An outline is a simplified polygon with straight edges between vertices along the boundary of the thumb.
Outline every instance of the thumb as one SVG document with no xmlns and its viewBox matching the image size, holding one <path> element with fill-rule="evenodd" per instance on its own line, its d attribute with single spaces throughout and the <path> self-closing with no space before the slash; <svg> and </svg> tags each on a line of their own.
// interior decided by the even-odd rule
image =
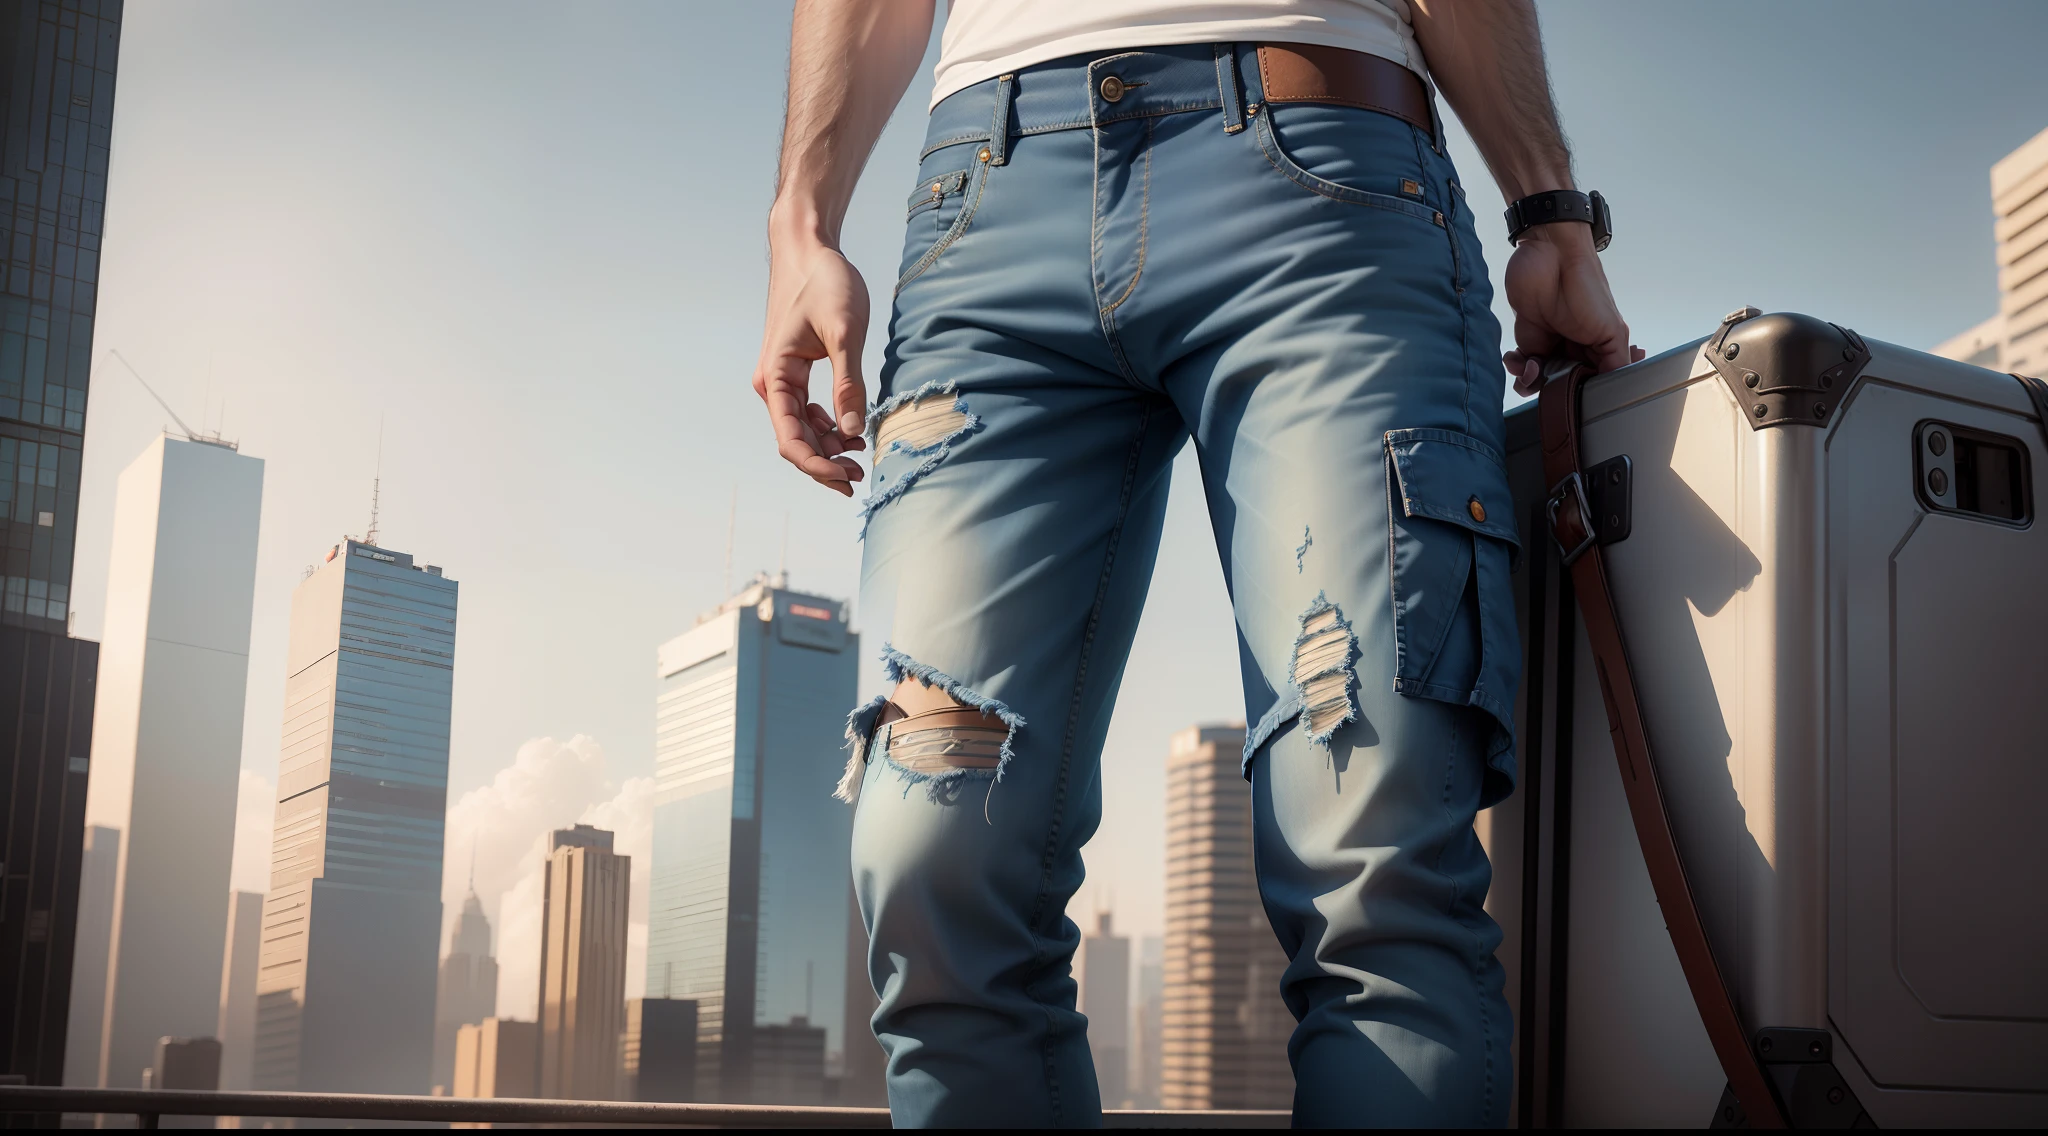
<svg viewBox="0 0 2048 1136">
<path fill-rule="evenodd" d="M 864 432 L 867 396 L 861 371 L 862 329 L 851 329 L 827 348 L 834 374 L 833 403 L 840 433 L 849 438 L 856 437 Z"/>
</svg>

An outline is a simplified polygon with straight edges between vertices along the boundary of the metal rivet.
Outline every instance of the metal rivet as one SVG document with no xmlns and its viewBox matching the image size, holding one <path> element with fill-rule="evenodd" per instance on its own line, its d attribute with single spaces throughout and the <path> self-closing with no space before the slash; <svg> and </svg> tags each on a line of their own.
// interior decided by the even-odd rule
<svg viewBox="0 0 2048 1136">
<path fill-rule="evenodd" d="M 1127 89 L 1124 81 L 1119 76 L 1111 75 L 1102 79 L 1099 87 L 1102 98 L 1106 101 L 1112 103 L 1118 102 L 1124 95 Z"/>
<path fill-rule="evenodd" d="M 1621 517 L 1617 514 L 1611 514 L 1607 517 L 1610 528 L 1619 528 L 1621 521 Z"/>
<path fill-rule="evenodd" d="M 1760 1050 L 1767 1053 L 1771 1051 L 1774 1043 L 1771 1037 L 1765 1036 L 1759 1043 Z"/>
<path fill-rule="evenodd" d="M 1944 454 L 1947 448 L 1947 440 L 1945 434 L 1939 431 L 1929 433 L 1928 440 L 1928 448 L 1933 455 L 1940 456 Z"/>
<path fill-rule="evenodd" d="M 1622 469 L 1618 466 L 1610 470 L 1610 482 L 1618 486 L 1622 480 Z"/>
<path fill-rule="evenodd" d="M 1929 471 L 1927 475 L 1927 484 L 1931 493 L 1936 496 L 1944 496 L 1948 490 L 1948 477 L 1944 471 L 1938 468 Z"/>
<path fill-rule="evenodd" d="M 1753 408 L 1754 417 L 1761 418 L 1766 416 L 1767 412 L 1767 408 L 1764 404 L 1758 403 Z"/>
<path fill-rule="evenodd" d="M 1468 503 L 1468 511 L 1475 522 L 1484 523 L 1487 517 L 1486 509 L 1477 497 L 1473 496 Z"/>
<path fill-rule="evenodd" d="M 979 153 L 979 160 L 985 163 L 990 161 L 992 157 L 992 151 L 988 148 L 982 148 Z"/>
<path fill-rule="evenodd" d="M 1441 212 L 1433 212 L 1433 222 L 1440 227 L 1446 227 L 1444 216 Z"/>
<path fill-rule="evenodd" d="M 1831 1105 L 1840 1105 L 1845 1098 L 1845 1091 L 1839 1086 L 1829 1088 L 1827 1095 L 1827 1099 Z"/>
<path fill-rule="evenodd" d="M 1817 1040 L 1809 1042 L 1809 1054 L 1815 1056 L 1821 1055 L 1823 1051 L 1823 1045 Z"/>
<path fill-rule="evenodd" d="M 1814 414 L 1816 418 L 1823 419 L 1827 418 L 1828 408 L 1826 403 L 1816 403 L 1814 409 Z"/>
<path fill-rule="evenodd" d="M 1852 360 L 1856 357 L 1856 352 L 1853 346 L 1843 348 L 1843 357 L 1845 361 Z"/>
<path fill-rule="evenodd" d="M 931 188 L 936 195 L 942 193 L 942 183 L 934 183 Z"/>
<path fill-rule="evenodd" d="M 1735 342 L 1729 342 L 1724 346 L 1723 351 L 1724 358 L 1733 360 L 1739 354 L 1740 344 Z"/>
<path fill-rule="evenodd" d="M 1820 385 L 1823 390 L 1831 389 L 1834 378 L 1834 374 L 1830 373 L 1821 375 Z"/>
<path fill-rule="evenodd" d="M 1750 371 L 1744 371 L 1744 380 L 1746 385 L 1751 388 L 1757 388 L 1760 382 L 1760 377 L 1756 372 Z"/>
</svg>

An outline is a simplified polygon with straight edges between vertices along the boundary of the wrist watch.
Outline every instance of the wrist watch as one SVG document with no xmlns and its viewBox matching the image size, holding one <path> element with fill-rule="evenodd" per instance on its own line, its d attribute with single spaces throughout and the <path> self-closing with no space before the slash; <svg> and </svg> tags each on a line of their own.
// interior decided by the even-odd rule
<svg viewBox="0 0 2048 1136">
<path fill-rule="evenodd" d="M 1512 246 L 1531 228 L 1539 225 L 1569 221 L 1591 225 L 1595 251 L 1605 250 L 1612 238 L 1611 215 L 1606 201 L 1598 191 L 1589 194 L 1565 189 L 1535 194 L 1514 201 L 1505 211 L 1509 242 Z"/>
</svg>

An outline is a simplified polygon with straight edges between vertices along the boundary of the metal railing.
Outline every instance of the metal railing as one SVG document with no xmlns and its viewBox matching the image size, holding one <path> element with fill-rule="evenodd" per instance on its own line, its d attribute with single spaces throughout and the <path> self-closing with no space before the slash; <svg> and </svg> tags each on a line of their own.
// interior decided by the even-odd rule
<svg viewBox="0 0 2048 1136">
<path fill-rule="evenodd" d="M 0 1085 L 0 1113 L 134 1115 L 141 1128 L 156 1128 L 162 1116 L 219 1116 L 430 1123 L 633 1125 L 736 1128 L 889 1128 L 888 1109 L 767 1105 L 675 1104 L 318 1093 L 119 1089 Z M 1286 1111 L 1199 1111 L 1105 1110 L 1105 1126 L 1115 1128 L 1286 1128 L 1290 1119 Z"/>
</svg>

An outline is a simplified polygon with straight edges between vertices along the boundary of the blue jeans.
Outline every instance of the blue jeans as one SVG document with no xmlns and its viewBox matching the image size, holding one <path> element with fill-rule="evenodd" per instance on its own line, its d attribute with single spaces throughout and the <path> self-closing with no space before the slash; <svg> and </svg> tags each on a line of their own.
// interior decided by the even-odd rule
<svg viewBox="0 0 2048 1136">
<path fill-rule="evenodd" d="M 1250 47 L 1201 45 L 1062 59 L 963 90 L 936 106 L 913 192 L 881 397 L 870 418 L 875 470 L 864 523 L 863 621 L 884 635 L 889 680 L 918 679 L 986 712 L 986 728 L 876 729 L 881 699 L 853 713 L 846 796 L 859 796 L 852 858 L 896 1122 L 911 1125 L 1097 1125 L 1101 1107 L 1069 965 L 1080 936 L 1063 912 L 1084 877 L 1080 850 L 1101 820 L 1099 757 L 1159 543 L 1172 458 L 1192 435 L 1239 629 L 1257 869 L 1262 905 L 1290 961 L 1276 991 L 1291 1012 L 1297 1124 L 1501 1124 L 1512 1085 L 1498 928 L 1482 908 L 1491 876 L 1472 819 L 1513 787 L 1511 707 L 1520 667 L 1508 571 L 1518 543 L 1504 465 L 1499 332 L 1470 211 L 1435 137 L 1393 116 L 1333 105 L 1264 106 Z M 1113 74 L 1125 89 L 1112 103 L 1100 81 Z"/>
</svg>

